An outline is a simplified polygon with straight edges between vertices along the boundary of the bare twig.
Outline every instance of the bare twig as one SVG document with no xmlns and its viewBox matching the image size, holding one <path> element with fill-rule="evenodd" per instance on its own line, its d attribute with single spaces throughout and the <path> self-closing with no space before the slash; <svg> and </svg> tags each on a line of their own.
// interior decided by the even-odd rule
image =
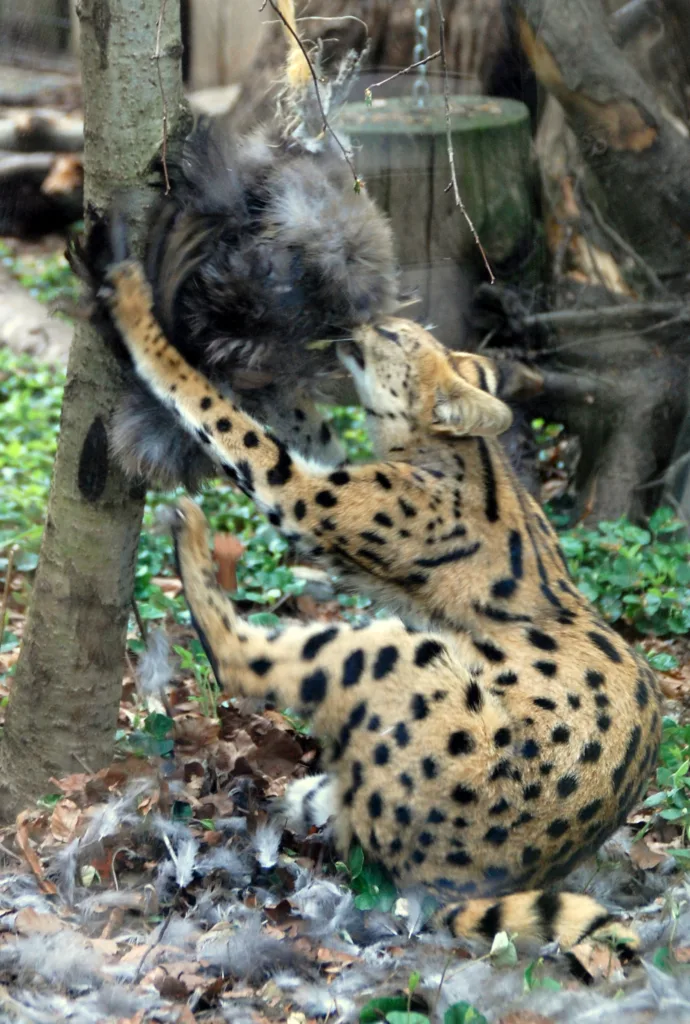
<svg viewBox="0 0 690 1024">
<path fill-rule="evenodd" d="M 367 88 L 365 92 L 368 93 L 373 89 L 387 84 L 397 78 L 408 73 L 413 70 L 435 59 L 441 55 L 441 49 L 410 65 L 381 81 L 373 84 Z"/>
<path fill-rule="evenodd" d="M 156 63 L 156 68 L 162 103 L 162 162 L 165 185 L 165 195 L 169 194 L 171 189 L 167 163 L 168 117 L 167 102 L 160 65 L 161 54 L 160 49 L 162 27 L 167 0 L 161 0 L 156 33 L 156 48 L 152 58 Z"/>
<path fill-rule="evenodd" d="M 0 852 L 20 863 L 22 863 L 22 857 L 21 857 L 7 847 L 0 841 Z"/>
<path fill-rule="evenodd" d="M 275 0 L 267 0 L 271 7 L 278 16 L 285 28 L 294 39 L 298 46 L 307 64 L 314 85 L 315 93 L 322 119 L 324 131 L 330 133 L 340 150 L 353 176 L 355 192 L 360 192 L 362 183 L 357 174 L 353 163 L 345 147 L 337 134 L 331 126 L 327 118 L 320 93 L 317 75 L 300 38 L 283 14 L 276 5 Z"/>
<path fill-rule="evenodd" d="M 144 643 L 148 643 L 148 639 L 147 630 L 140 613 L 136 599 L 132 596 L 132 607 L 137 625 L 142 639 Z"/>
<path fill-rule="evenodd" d="M 442 5 L 442 0 L 436 0 L 436 6 L 439 18 L 439 30 L 440 52 L 443 75 L 443 88 L 445 115 L 447 150 L 451 173 L 451 180 L 455 201 L 468 225 L 480 252 L 489 277 L 489 284 L 495 283 L 495 277 L 475 227 L 467 211 L 460 194 L 457 181 L 452 136 L 449 87 L 449 78 L 445 44 L 445 18 Z"/>
<path fill-rule="evenodd" d="M 656 291 L 663 293 L 667 291 L 660 279 L 654 271 L 639 254 L 606 220 L 595 202 L 587 196 L 586 201 L 600 229 L 617 245 L 634 260 L 646 277 L 648 281 Z"/>
<path fill-rule="evenodd" d="M 162 926 L 158 936 L 155 942 L 148 946 L 140 961 L 133 981 L 134 986 L 138 983 L 142 976 L 144 966 L 147 959 L 151 952 L 160 945 L 164 937 L 173 915 L 171 911 Z M 168 838 L 164 836 L 164 839 Z"/>
<path fill-rule="evenodd" d="M 2 645 L 5 629 L 5 623 L 14 567 L 14 559 L 18 548 L 14 546 L 9 549 L 8 555 L 4 587 L 2 601 L 0 608 L 0 649 Z"/>
<path fill-rule="evenodd" d="M 686 303 L 660 302 L 650 302 L 648 303 L 628 303 L 617 306 L 606 306 L 595 309 L 563 310 L 526 315 L 522 319 L 522 325 L 527 328 L 536 327 L 573 327 L 586 328 L 597 327 L 650 317 L 671 317 L 679 321 L 690 321 L 690 306 Z"/>
</svg>

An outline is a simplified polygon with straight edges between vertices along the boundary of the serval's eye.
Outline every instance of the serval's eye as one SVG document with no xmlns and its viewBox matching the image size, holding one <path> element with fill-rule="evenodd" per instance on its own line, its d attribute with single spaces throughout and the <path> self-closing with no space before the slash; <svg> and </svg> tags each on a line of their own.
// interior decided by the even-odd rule
<svg viewBox="0 0 690 1024">
<path fill-rule="evenodd" d="M 378 334 L 383 337 L 399 345 L 399 338 L 397 333 L 390 331 L 379 326 L 376 326 L 375 329 Z"/>
</svg>

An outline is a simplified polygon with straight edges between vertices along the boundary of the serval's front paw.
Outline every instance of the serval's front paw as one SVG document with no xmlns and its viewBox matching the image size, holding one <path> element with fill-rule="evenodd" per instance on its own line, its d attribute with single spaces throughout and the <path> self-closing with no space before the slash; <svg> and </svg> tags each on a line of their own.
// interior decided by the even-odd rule
<svg viewBox="0 0 690 1024">
<path fill-rule="evenodd" d="M 111 266 L 106 275 L 106 281 L 99 294 L 107 303 L 119 327 L 125 332 L 131 331 L 141 327 L 151 320 L 152 312 L 152 292 L 141 264 L 133 258 Z"/>
</svg>

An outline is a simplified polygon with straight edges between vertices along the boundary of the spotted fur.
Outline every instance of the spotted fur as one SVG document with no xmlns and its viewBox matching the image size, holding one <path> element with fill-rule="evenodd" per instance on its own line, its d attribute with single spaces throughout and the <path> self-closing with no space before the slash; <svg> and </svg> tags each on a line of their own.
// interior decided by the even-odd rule
<svg viewBox="0 0 690 1024">
<path fill-rule="evenodd" d="M 354 378 L 380 462 L 326 469 L 306 463 L 218 393 L 167 342 L 153 318 L 149 291 L 138 264 L 126 263 L 112 271 L 112 311 L 142 381 L 196 436 L 223 471 L 263 507 L 278 527 L 336 566 L 345 578 L 401 614 L 358 629 L 342 624 L 289 627 L 276 635 L 240 622 L 214 579 L 202 515 L 191 503 L 184 506 L 175 535 L 187 601 L 220 683 L 231 693 L 261 695 L 312 714 L 316 733 L 330 740 L 325 760 L 334 785 L 339 843 L 344 849 L 353 836 L 401 881 L 423 881 L 448 902 L 444 918 L 455 933 L 489 934 L 501 928 L 528 936 L 559 939 L 565 946 L 608 925 L 607 912 L 587 897 L 543 891 L 601 845 L 640 797 L 656 757 L 660 730 L 658 685 L 652 672 L 601 619 L 572 584 L 554 531 L 511 473 L 496 437 L 511 423 L 508 407 L 496 397 L 501 387 L 500 372 L 490 360 L 448 352 L 417 324 L 390 319 L 355 332 L 354 341 L 339 344 L 338 355 Z"/>
</svg>

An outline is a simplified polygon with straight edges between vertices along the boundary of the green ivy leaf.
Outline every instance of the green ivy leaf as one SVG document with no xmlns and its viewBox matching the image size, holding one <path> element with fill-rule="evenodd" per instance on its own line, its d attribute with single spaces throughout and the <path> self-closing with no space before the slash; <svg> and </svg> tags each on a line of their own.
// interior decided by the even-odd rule
<svg viewBox="0 0 690 1024">
<path fill-rule="evenodd" d="M 488 1024 L 486 1017 L 479 1012 L 476 1008 L 467 1002 L 462 1001 L 454 1004 L 447 1009 L 444 1015 L 444 1024 Z"/>
<path fill-rule="evenodd" d="M 390 997 L 381 997 L 375 998 L 369 1001 L 362 1007 L 359 1018 L 360 1024 L 378 1024 L 378 1022 L 385 1021 L 389 1012 L 406 1012 L 408 1004 L 407 996 L 392 996 Z"/>
</svg>

